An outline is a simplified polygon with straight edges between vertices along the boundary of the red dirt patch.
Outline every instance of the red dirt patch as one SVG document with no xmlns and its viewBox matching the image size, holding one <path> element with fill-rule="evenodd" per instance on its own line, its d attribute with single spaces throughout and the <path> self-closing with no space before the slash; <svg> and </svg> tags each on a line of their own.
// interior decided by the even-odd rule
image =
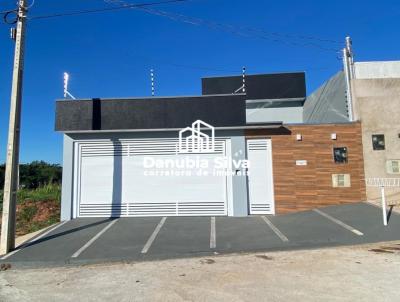
<svg viewBox="0 0 400 302">
<path fill-rule="evenodd" d="M 25 234 L 39 230 L 45 227 L 53 224 L 59 221 L 60 213 L 60 206 L 59 202 L 51 200 L 47 201 L 32 201 L 26 200 L 25 202 L 17 205 L 16 213 L 17 217 L 16 222 L 16 235 L 19 236 L 25 235 Z M 0 218 L 0 226 L 1 224 L 1 216 Z M 0 228 L 1 231 L 1 225 Z"/>
</svg>

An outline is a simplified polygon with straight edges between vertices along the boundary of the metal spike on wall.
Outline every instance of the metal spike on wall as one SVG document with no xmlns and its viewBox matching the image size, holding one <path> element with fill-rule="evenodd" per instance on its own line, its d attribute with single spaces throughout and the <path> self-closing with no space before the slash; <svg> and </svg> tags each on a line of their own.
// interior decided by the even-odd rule
<svg viewBox="0 0 400 302">
<path fill-rule="evenodd" d="M 64 71 L 63 77 L 63 81 L 64 79 L 63 84 L 64 84 L 63 87 L 64 88 L 63 91 L 64 98 L 68 97 L 67 96 L 68 86 L 69 78 L 69 74 L 65 72 Z"/>
<path fill-rule="evenodd" d="M 154 96 L 155 96 L 155 92 L 154 77 L 154 69 L 152 69 L 150 70 L 151 82 L 151 95 Z"/>
<path fill-rule="evenodd" d="M 246 67 L 243 67 L 242 72 L 242 82 L 243 80 L 242 92 L 245 93 L 246 91 Z"/>
<path fill-rule="evenodd" d="M 69 74 L 66 72 L 64 72 L 63 77 L 64 82 L 63 89 L 64 87 L 63 92 L 64 98 L 71 97 L 69 98 L 75 99 L 75 98 L 68 90 L 69 78 Z"/>
</svg>

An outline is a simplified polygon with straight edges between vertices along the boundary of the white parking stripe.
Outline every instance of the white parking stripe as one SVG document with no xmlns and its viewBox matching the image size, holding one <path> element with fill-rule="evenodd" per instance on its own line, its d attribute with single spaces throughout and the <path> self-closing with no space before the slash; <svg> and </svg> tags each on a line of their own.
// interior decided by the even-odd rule
<svg viewBox="0 0 400 302">
<path fill-rule="evenodd" d="M 215 249 L 216 247 L 216 222 L 215 217 L 211 217 L 211 221 L 210 236 L 210 247 L 211 249 Z"/>
<path fill-rule="evenodd" d="M 69 221 L 65 221 L 63 222 L 62 222 L 49 229 L 43 233 L 33 239 L 26 242 L 16 248 L 16 249 L 0 258 L 2 260 L 4 260 L 13 255 L 24 248 L 36 241 L 42 238 L 47 235 L 51 232 L 68 222 Z"/>
<path fill-rule="evenodd" d="M 313 210 L 313 211 L 321 215 L 335 223 L 350 231 L 359 236 L 363 236 L 364 234 L 358 230 L 352 227 L 337 219 L 325 213 L 320 210 L 316 209 Z"/>
<path fill-rule="evenodd" d="M 264 221 L 274 232 L 283 242 L 287 242 L 289 241 L 287 237 L 275 226 L 272 223 L 267 217 L 263 216 L 261 217 Z"/>
<path fill-rule="evenodd" d="M 98 233 L 83 246 L 71 256 L 71 258 L 75 258 L 77 257 L 92 244 L 102 235 L 118 221 L 120 219 L 116 219 L 112 221 Z"/>
<path fill-rule="evenodd" d="M 152 234 L 149 238 L 142 250 L 141 253 L 143 254 L 147 253 L 155 239 L 165 222 L 167 218 L 168 217 L 163 217 L 155 229 Z"/>
</svg>

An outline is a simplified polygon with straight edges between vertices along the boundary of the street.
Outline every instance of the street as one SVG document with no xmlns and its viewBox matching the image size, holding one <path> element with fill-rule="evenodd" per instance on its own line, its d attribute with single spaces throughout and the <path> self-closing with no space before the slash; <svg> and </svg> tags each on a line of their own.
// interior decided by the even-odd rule
<svg viewBox="0 0 400 302">
<path fill-rule="evenodd" d="M 0 273 L 0 300 L 5 302 L 20 301 L 175 301 L 183 301 L 396 301 L 398 297 L 398 285 L 400 281 L 400 241 L 395 242 L 333 248 L 284 252 L 236 254 L 157 261 L 92 265 L 77 267 L 67 267 L 32 269 L 10 269 Z"/>
</svg>

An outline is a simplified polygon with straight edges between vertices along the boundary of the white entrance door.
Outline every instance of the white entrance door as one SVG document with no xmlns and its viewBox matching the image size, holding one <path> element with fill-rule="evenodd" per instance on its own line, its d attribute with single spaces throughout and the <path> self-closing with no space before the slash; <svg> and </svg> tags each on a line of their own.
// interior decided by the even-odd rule
<svg viewBox="0 0 400 302">
<path fill-rule="evenodd" d="M 214 174 L 215 157 L 226 155 L 227 145 L 231 142 L 227 140 L 216 140 L 215 151 L 207 153 L 189 154 L 176 154 L 177 139 L 133 139 L 129 140 L 86 142 L 80 142 L 77 147 L 76 186 L 76 192 L 75 213 L 76 217 L 165 216 L 210 216 L 227 215 L 229 180 L 225 174 Z M 176 162 L 181 165 L 182 161 L 192 161 L 193 167 L 181 170 L 172 168 L 168 166 L 164 168 L 144 166 L 146 161 L 148 166 L 152 162 L 162 162 L 172 164 Z M 208 166 L 201 169 L 202 175 L 198 174 L 198 164 L 204 161 L 208 162 Z M 167 171 L 182 172 L 175 175 L 167 175 Z"/>
<path fill-rule="evenodd" d="M 250 214 L 275 214 L 274 203 L 273 176 L 272 169 L 272 147 L 270 139 L 247 139 L 247 150 L 248 160 L 250 161 L 248 181 L 249 194 Z"/>
</svg>

